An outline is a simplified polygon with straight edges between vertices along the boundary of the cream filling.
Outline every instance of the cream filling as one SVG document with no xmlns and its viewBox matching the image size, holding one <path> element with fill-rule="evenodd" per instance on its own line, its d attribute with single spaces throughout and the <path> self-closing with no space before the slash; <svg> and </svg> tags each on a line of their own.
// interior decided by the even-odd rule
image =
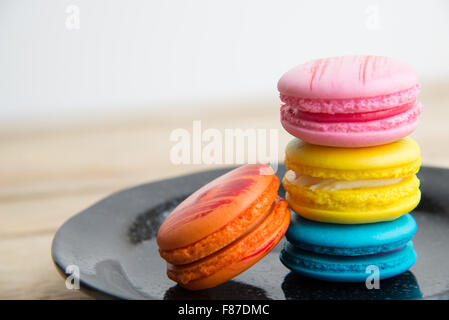
<svg viewBox="0 0 449 320">
<path fill-rule="evenodd" d="M 302 174 L 289 170 L 284 177 L 292 183 L 299 186 L 306 187 L 312 190 L 320 189 L 321 190 L 329 190 L 327 191 L 336 190 L 354 189 L 363 188 L 378 187 L 395 184 L 401 182 L 404 178 L 388 179 L 364 180 L 354 180 L 350 181 L 333 179 L 334 178 L 327 179 L 319 178 L 306 175 Z"/>
</svg>

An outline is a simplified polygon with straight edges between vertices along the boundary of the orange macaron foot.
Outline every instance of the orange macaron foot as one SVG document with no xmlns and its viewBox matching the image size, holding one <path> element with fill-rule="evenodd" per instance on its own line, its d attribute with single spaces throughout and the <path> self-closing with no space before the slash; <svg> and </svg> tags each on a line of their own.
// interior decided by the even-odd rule
<svg viewBox="0 0 449 320">
<path fill-rule="evenodd" d="M 280 183 L 270 165 L 252 164 L 243 166 L 231 171 L 207 184 L 191 195 L 172 211 L 158 230 L 157 241 L 161 257 L 167 261 L 167 273 L 170 278 L 185 287 L 194 290 L 212 287 L 230 279 L 248 268 L 268 253 L 279 241 L 286 231 L 290 218 L 287 202 L 277 196 Z"/>
<path fill-rule="evenodd" d="M 229 245 L 211 255 L 193 263 L 184 265 L 168 265 L 167 272 L 168 277 L 177 282 L 182 286 L 190 290 L 199 290 L 213 287 L 231 279 L 249 268 L 271 251 L 278 243 L 285 233 L 290 222 L 290 212 L 286 201 L 279 197 L 277 197 L 273 204 L 260 222 L 240 238 Z"/>
</svg>

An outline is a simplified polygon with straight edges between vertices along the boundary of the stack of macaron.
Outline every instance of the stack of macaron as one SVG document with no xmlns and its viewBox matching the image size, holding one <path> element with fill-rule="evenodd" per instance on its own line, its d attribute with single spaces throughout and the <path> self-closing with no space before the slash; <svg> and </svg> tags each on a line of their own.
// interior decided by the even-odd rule
<svg viewBox="0 0 449 320">
<path fill-rule="evenodd" d="M 289 207 L 296 213 L 286 233 L 287 241 L 280 255 L 281 262 L 293 271 L 306 276 L 325 280 L 351 282 L 365 281 L 372 273 L 377 273 L 380 279 L 392 277 L 409 269 L 417 259 L 411 240 L 418 227 L 410 213 L 420 202 L 419 180 L 416 176 L 421 164 L 420 150 L 418 144 L 408 136 L 416 127 L 418 118 L 424 107 L 417 99 L 420 89 L 416 74 L 409 65 L 386 57 L 368 56 L 345 56 L 312 61 L 292 69 L 283 75 L 278 84 L 281 99 L 284 103 L 281 109 L 281 121 L 284 128 L 295 137 L 286 148 L 285 164 L 288 170 L 282 181 Z"/>
</svg>

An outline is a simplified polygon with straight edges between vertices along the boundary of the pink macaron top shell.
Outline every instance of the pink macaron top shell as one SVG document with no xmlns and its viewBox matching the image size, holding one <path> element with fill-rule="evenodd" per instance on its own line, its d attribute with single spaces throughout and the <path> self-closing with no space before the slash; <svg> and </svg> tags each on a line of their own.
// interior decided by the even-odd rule
<svg viewBox="0 0 449 320">
<path fill-rule="evenodd" d="M 285 73 L 278 82 L 278 89 L 282 96 L 296 97 L 306 99 L 355 99 L 385 96 L 402 92 L 407 92 L 411 89 L 419 87 L 417 76 L 414 70 L 407 64 L 387 57 L 373 56 L 345 56 L 343 57 L 335 57 L 315 60 L 298 66 Z"/>
</svg>

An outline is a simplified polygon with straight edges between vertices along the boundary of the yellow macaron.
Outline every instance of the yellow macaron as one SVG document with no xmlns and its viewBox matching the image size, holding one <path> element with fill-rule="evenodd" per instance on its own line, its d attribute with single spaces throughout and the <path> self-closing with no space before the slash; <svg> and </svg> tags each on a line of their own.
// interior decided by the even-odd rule
<svg viewBox="0 0 449 320">
<path fill-rule="evenodd" d="M 300 215 L 308 219 L 323 222 L 346 224 L 370 223 L 393 220 L 414 209 L 420 201 L 419 181 L 416 176 L 421 164 L 420 150 L 418 144 L 412 138 L 408 137 L 385 145 L 361 148 L 341 148 L 312 145 L 295 138 L 287 145 L 285 163 L 288 170 L 284 177 L 282 182 L 286 191 L 286 198 L 291 209 Z"/>
</svg>

